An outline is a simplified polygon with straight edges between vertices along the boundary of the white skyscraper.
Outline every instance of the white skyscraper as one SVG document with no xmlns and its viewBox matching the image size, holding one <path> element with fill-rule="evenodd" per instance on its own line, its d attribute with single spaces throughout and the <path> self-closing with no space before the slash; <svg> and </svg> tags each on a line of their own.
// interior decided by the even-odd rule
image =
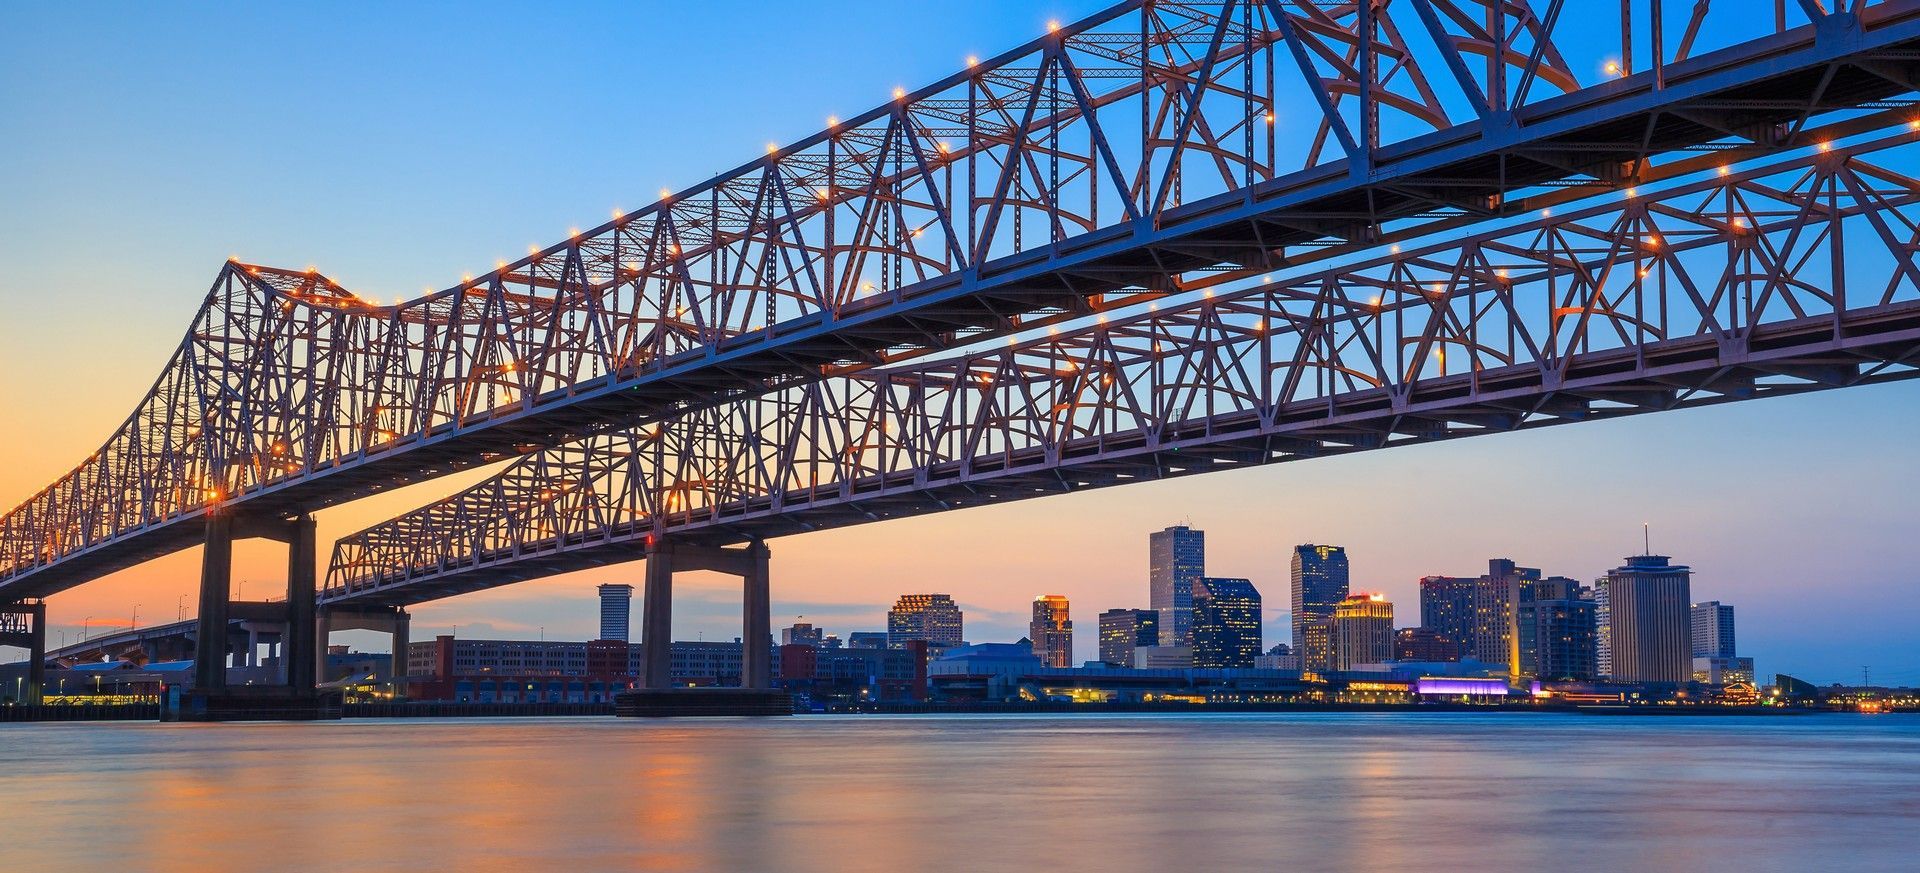
<svg viewBox="0 0 1920 873">
<path fill-rule="evenodd" d="M 625 584 L 603 584 L 598 587 L 600 602 L 600 630 L 599 639 L 630 642 L 630 609 L 634 586 Z"/>
</svg>

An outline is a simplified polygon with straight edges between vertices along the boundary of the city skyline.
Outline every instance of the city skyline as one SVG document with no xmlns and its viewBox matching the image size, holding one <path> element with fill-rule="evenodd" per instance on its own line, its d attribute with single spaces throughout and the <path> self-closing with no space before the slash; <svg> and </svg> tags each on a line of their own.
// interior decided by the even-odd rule
<svg viewBox="0 0 1920 873">
<path fill-rule="evenodd" d="M 1105 3 L 1063 3 L 946 20 L 933 48 L 906 38 L 933 20 L 922 10 L 863 19 L 872 43 L 853 55 L 834 49 L 833 16 L 778 8 L 765 13 L 763 39 L 802 56 L 743 50 L 721 75 L 747 93 L 784 63 L 808 63 L 822 70 L 681 137 L 635 135 L 656 120 L 705 116 L 700 95 L 668 91 L 644 111 L 612 119 L 607 135 L 636 143 L 628 156 L 543 133 L 477 150 L 459 133 L 502 99 L 577 100 L 582 113 L 609 101 L 586 61 L 557 49 L 522 68 L 466 83 L 431 74 L 441 61 L 403 50 L 395 40 L 428 13 L 310 15 L 298 12 L 287 43 L 247 40 L 253 13 L 133 10 L 106 25 L 21 16 L 47 37 L 0 58 L 0 103 L 42 121 L 0 147 L 0 188 L 17 193 L 17 208 L 0 217 L 1 291 L 9 316 L 0 327 L 0 404 L 42 414 L 0 418 L 0 504 L 10 507 L 71 468 L 127 411 L 178 336 L 177 325 L 205 291 L 207 264 L 229 254 L 322 267 L 383 299 L 417 293 L 639 201 L 661 187 L 705 178 L 725 161 L 816 130 L 825 115 L 870 106 L 890 91 L 950 73 L 957 59 L 1031 39 L 1049 18 L 1072 19 Z M 1385 452 L 977 510 L 776 540 L 775 614 L 849 615 L 874 628 L 904 575 L 953 593 L 974 624 L 1002 639 L 1025 622 L 1024 599 L 1054 589 L 1091 608 L 1138 605 L 1139 546 L 1111 547 L 1112 532 L 1158 529 L 1185 515 L 1217 538 L 1212 571 L 1246 577 L 1269 596 L 1269 638 L 1284 586 L 1284 549 L 1297 542 L 1342 542 L 1359 555 L 1353 583 L 1411 605 L 1420 574 L 1468 572 L 1491 554 L 1588 580 L 1637 547 L 1641 522 L 1652 521 L 1657 548 L 1686 556 L 1709 595 L 1740 603 L 1743 647 L 1814 678 L 1845 679 L 1866 664 L 1896 676 L 1920 626 L 1920 593 L 1909 583 L 1915 556 L 1896 513 L 1920 472 L 1895 462 L 1920 415 L 1920 385 L 1890 385 Z M 418 626 L 561 632 L 602 582 L 637 582 L 643 573 L 633 564 L 429 604 L 415 611 Z M 49 606 L 55 631 L 172 618 L 199 574 L 192 549 L 60 595 Z M 275 151 L 273 160 L 205 134 L 233 116 L 278 111 L 289 93 L 307 111 L 355 121 Z M 486 472 L 475 470 L 320 514 L 322 543 L 466 484 Z M 738 634 L 731 588 L 690 573 L 681 598 L 682 636 Z M 479 15 L 436 25 L 466 44 L 579 45 L 523 35 L 558 23 Z M 349 64 L 336 83 L 290 82 L 272 55 L 301 49 L 380 57 L 403 68 Z M 164 226 L 103 251 L 88 228 L 96 212 L 119 204 L 167 210 Z M 236 548 L 236 576 L 254 597 L 282 583 L 283 556 L 258 543 Z M 1842 584 L 1889 607 L 1865 619 L 1803 609 L 1802 592 Z M 63 47 L 103 37 L 127 59 L 118 72 L 92 68 Z M 666 32 L 696 32 L 697 10 L 648 10 L 646 26 Z M 667 62 L 700 63 L 698 41 L 660 46 Z M 232 51 L 261 52 L 254 77 L 231 77 Z M 593 38 L 638 32 L 640 13 L 627 11 Z M 1463 494 L 1510 494 L 1457 512 Z M 1076 661 L 1094 656 L 1085 633 L 1076 638 Z M 133 40 L 145 32 L 171 38 L 167 46 Z M 1023 576 L 1003 569 L 1038 553 Z M 101 268 L 84 275 L 61 266 L 82 261 Z M 928 551 L 948 556 L 930 569 L 918 561 Z M 154 83 L 126 72 L 165 69 Z"/>
</svg>

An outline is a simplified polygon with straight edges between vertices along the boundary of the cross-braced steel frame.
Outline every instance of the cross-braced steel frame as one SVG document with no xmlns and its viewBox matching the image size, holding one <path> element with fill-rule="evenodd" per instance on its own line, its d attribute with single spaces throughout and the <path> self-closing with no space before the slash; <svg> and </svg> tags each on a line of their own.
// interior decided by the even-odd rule
<svg viewBox="0 0 1920 873">
<path fill-rule="evenodd" d="M 282 519 L 453 470 L 817 379 L 1186 289 L 1215 271 L 1288 269 L 1332 246 L 1360 248 L 1420 222 L 1499 216 L 1541 186 L 1615 187 L 1635 183 L 1656 156 L 1700 147 L 1792 147 L 1814 117 L 1875 107 L 1914 88 L 1920 2 L 1796 2 L 1756 15 L 1752 3 L 1635 1 L 1619 7 L 1621 74 L 1581 76 L 1572 56 L 1599 67 L 1591 28 L 1567 37 L 1572 5 L 1564 0 L 1410 0 L 1325 5 L 1307 0 L 1134 1 L 1064 27 L 702 183 L 443 291 L 389 307 L 356 298 L 315 275 L 228 263 L 154 391 L 119 431 L 80 467 L 0 520 L 0 600 L 39 596 L 198 542 L 209 509 Z M 1634 6 L 1653 19 L 1650 35 L 1627 24 Z"/>
<path fill-rule="evenodd" d="M 540 452 L 469 490 L 339 541 L 323 602 L 411 603 L 572 569 L 639 558 L 655 538 L 718 544 L 1199 472 L 1911 377 L 1920 354 L 1920 183 L 1898 167 L 1920 166 L 1920 121 L 1880 136 L 1647 192 L 1629 191 L 1601 203 L 1278 281 L 1254 282 L 1028 341 L 906 367 L 825 380 Z"/>
</svg>

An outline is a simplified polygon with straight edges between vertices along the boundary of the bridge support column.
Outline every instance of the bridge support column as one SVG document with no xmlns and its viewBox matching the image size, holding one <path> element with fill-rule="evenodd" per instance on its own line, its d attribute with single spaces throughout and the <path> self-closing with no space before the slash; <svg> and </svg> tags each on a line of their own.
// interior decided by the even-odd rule
<svg viewBox="0 0 1920 873">
<path fill-rule="evenodd" d="M 667 689 L 671 683 L 671 606 L 674 552 L 672 544 L 664 536 L 656 536 L 650 541 L 646 561 L 641 639 L 644 667 L 643 687 L 650 690 Z"/>
<path fill-rule="evenodd" d="M 333 680 L 329 673 L 327 653 L 334 624 L 332 610 L 322 608 L 317 611 L 315 649 L 312 659 L 317 683 L 325 683 Z"/>
<path fill-rule="evenodd" d="M 740 577 L 743 582 L 742 687 L 753 689 L 771 688 L 770 549 L 760 540 L 736 549 L 675 543 L 665 537 L 657 537 L 648 550 L 643 609 L 642 642 L 645 671 L 643 687 L 654 691 L 671 686 L 671 607 L 673 575 L 678 571 L 707 570 Z"/>
<path fill-rule="evenodd" d="M 291 523 L 288 570 L 287 619 L 280 648 L 280 660 L 284 666 L 286 683 L 296 694 L 307 695 L 315 690 L 317 665 L 324 652 L 324 645 L 315 648 L 319 630 L 316 608 L 317 569 L 316 560 L 316 522 L 310 515 L 302 515 Z"/>
<path fill-rule="evenodd" d="M 407 696 L 407 682 L 409 674 L 408 661 L 408 650 L 410 646 L 410 615 L 401 609 L 395 617 L 391 634 L 392 660 L 390 669 L 393 699 L 397 701 L 405 700 Z"/>
<path fill-rule="evenodd" d="M 339 695 L 319 692 L 314 679 L 318 656 L 315 644 L 316 552 L 314 520 L 308 515 L 260 517 L 239 515 L 217 507 L 208 516 L 196 632 L 194 687 L 176 695 L 170 694 L 162 712 L 162 720 L 201 721 L 290 720 L 340 718 Z M 236 538 L 266 538 L 289 544 L 287 603 L 231 601 L 232 542 Z M 283 682 L 230 685 L 227 667 L 260 667 L 261 626 L 280 626 L 280 640 L 291 657 L 284 660 Z"/>
<path fill-rule="evenodd" d="M 229 514 L 216 509 L 207 516 L 199 600 L 194 688 L 204 691 L 218 691 L 226 688 L 227 639 L 231 573 L 232 519 Z"/>
<path fill-rule="evenodd" d="M 44 601 L 0 605 L 0 644 L 28 649 L 27 674 L 17 688 L 7 688 L 3 693 L 9 697 L 18 696 L 17 702 L 26 705 L 38 705 L 44 702 L 46 646 L 46 609 Z"/>
<path fill-rule="evenodd" d="M 642 689 L 615 694 L 615 712 L 620 716 L 653 717 L 688 715 L 792 715 L 792 696 L 772 688 L 770 608 L 770 549 L 758 539 L 743 547 L 720 547 L 682 543 L 657 535 L 649 542 L 643 608 L 642 642 L 645 671 Z M 673 575 L 678 571 L 709 570 L 742 578 L 741 688 L 718 689 L 670 689 L 672 677 L 671 604 Z"/>
<path fill-rule="evenodd" d="M 771 689 L 771 675 L 770 578 L 769 574 L 770 550 L 763 542 L 755 542 L 746 548 L 743 582 L 742 687 L 752 689 Z"/>
</svg>

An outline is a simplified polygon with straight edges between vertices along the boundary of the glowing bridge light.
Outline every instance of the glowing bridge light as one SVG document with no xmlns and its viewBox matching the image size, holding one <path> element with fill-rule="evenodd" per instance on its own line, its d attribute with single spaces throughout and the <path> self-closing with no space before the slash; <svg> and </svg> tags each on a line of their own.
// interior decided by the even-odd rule
<svg viewBox="0 0 1920 873">
<path fill-rule="evenodd" d="M 899 87 L 893 88 L 893 97 L 897 100 L 904 99 L 906 95 L 905 89 Z"/>
<path fill-rule="evenodd" d="M 1054 33 L 1059 31 L 1061 26 L 1058 20 L 1049 20 L 1047 27 L 1049 33 Z"/>
<path fill-rule="evenodd" d="M 1603 69 L 1609 75 L 1618 75 L 1622 73 L 1622 68 L 1618 61 L 1610 60 L 1604 63 Z"/>
</svg>

